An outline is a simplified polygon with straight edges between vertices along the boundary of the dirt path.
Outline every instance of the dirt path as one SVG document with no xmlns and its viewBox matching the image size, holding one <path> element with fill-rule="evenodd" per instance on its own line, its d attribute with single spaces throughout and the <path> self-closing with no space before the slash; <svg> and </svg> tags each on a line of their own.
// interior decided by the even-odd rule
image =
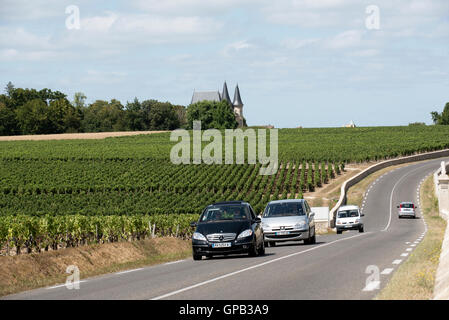
<svg viewBox="0 0 449 320">
<path fill-rule="evenodd" d="M 31 135 L 9 136 L 0 136 L 0 141 L 19 141 L 32 140 L 36 141 L 41 140 L 59 140 L 82 139 L 104 139 L 110 137 L 114 137 L 129 136 L 145 134 L 152 134 L 156 133 L 167 132 L 168 131 L 127 131 L 125 132 L 110 132 L 88 133 L 71 133 L 59 134 L 37 135 Z"/>
</svg>

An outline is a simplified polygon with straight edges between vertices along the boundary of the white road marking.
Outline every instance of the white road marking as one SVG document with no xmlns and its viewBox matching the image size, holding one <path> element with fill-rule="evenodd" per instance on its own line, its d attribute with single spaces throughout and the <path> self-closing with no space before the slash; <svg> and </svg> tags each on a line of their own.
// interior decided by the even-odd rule
<svg viewBox="0 0 449 320">
<path fill-rule="evenodd" d="M 179 263 L 184 261 L 186 260 L 176 260 L 178 261 L 174 261 L 165 263 L 165 265 L 167 265 Z"/>
<path fill-rule="evenodd" d="M 136 269 L 128 270 L 120 272 L 114 273 L 117 275 L 119 275 L 133 272 L 141 270 L 143 270 L 143 268 L 138 268 Z"/>
<path fill-rule="evenodd" d="M 407 243 L 407 245 L 411 243 L 412 242 L 405 242 L 406 245 Z"/>
<path fill-rule="evenodd" d="M 65 287 L 66 285 L 67 284 L 63 284 L 59 285 L 57 285 L 50 287 L 45 288 L 47 289 L 54 289 L 62 287 Z M 87 282 L 87 280 L 82 280 L 78 282 L 71 282 L 70 285 L 74 285 L 82 283 Z"/>
<path fill-rule="evenodd" d="M 308 249 L 290 254 L 261 263 L 220 276 L 189 286 L 180 289 L 175 291 L 170 292 L 166 294 L 155 297 L 149 300 L 159 300 L 190 290 L 210 283 L 226 278 L 257 268 L 282 260 L 295 256 L 299 255 L 321 248 L 325 247 L 338 242 L 347 240 L 365 235 L 370 234 L 370 232 L 365 232 L 365 233 L 352 236 L 351 237 L 343 238 Z"/>
<path fill-rule="evenodd" d="M 378 289 L 380 289 L 380 281 L 372 281 L 368 283 L 362 291 L 372 291 Z"/>
<path fill-rule="evenodd" d="M 383 275 L 387 275 L 391 273 L 394 269 L 392 268 L 388 268 L 384 269 L 381 273 Z"/>
<path fill-rule="evenodd" d="M 408 256 L 408 253 L 402 253 L 401 256 L 404 257 Z"/>
<path fill-rule="evenodd" d="M 414 249 L 412 248 L 407 248 L 406 251 L 412 251 Z"/>
<path fill-rule="evenodd" d="M 397 265 L 401 263 L 403 261 L 400 259 L 396 259 L 398 260 L 395 260 L 391 263 Z"/>
</svg>

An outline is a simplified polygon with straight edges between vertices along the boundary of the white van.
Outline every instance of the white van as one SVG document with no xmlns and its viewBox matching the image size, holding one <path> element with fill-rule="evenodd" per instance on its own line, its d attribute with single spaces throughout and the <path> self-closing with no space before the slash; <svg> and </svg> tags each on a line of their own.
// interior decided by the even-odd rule
<svg viewBox="0 0 449 320">
<path fill-rule="evenodd" d="M 345 230 L 357 230 L 360 232 L 364 232 L 364 228 L 363 219 L 364 214 L 361 214 L 358 206 L 352 205 L 348 205 L 346 206 L 342 206 L 338 209 L 336 219 L 336 226 L 337 234 L 341 234 Z"/>
</svg>

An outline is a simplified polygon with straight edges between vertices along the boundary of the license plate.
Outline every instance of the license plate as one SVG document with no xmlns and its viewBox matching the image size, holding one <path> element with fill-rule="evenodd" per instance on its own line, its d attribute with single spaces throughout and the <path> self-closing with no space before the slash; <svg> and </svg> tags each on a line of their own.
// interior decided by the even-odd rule
<svg viewBox="0 0 449 320">
<path fill-rule="evenodd" d="M 277 232 L 274 234 L 279 235 L 287 235 L 291 233 L 288 231 L 279 231 L 281 232 Z"/>
<path fill-rule="evenodd" d="M 218 248 L 231 247 L 231 243 L 229 242 L 227 243 L 214 243 L 212 244 L 212 248 Z"/>
<path fill-rule="evenodd" d="M 346 225 L 345 228 L 349 228 L 353 226 L 350 225 Z"/>
</svg>

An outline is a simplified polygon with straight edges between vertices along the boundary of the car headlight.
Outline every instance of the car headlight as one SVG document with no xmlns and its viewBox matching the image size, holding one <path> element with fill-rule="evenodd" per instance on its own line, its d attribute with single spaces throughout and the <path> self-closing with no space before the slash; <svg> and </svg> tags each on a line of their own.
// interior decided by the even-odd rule
<svg viewBox="0 0 449 320">
<path fill-rule="evenodd" d="M 250 229 L 246 229 L 248 230 L 245 230 L 238 235 L 238 239 L 243 238 L 245 238 L 251 236 L 253 233 L 254 232 Z"/>
<path fill-rule="evenodd" d="M 295 228 L 302 228 L 306 227 L 307 224 L 306 221 L 302 221 L 298 222 L 295 226 Z"/>
<path fill-rule="evenodd" d="M 196 232 L 194 232 L 192 238 L 196 240 L 205 241 L 207 241 L 206 237 L 200 233 Z"/>
</svg>

